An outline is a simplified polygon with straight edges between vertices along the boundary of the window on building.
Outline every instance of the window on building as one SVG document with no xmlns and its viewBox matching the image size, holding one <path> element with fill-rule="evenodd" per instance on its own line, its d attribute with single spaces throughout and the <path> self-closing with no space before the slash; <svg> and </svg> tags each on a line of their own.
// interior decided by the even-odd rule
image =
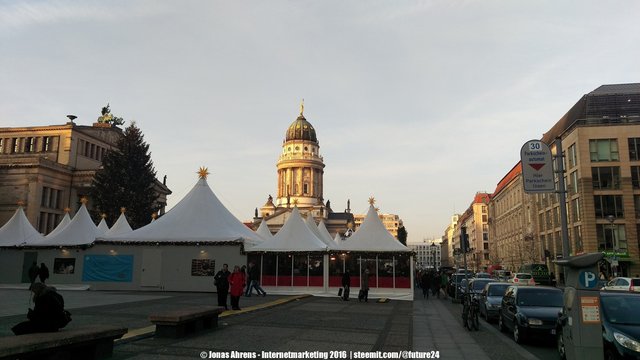
<svg viewBox="0 0 640 360">
<path fill-rule="evenodd" d="M 629 138 L 628 140 L 629 154 L 629 159 L 632 161 L 636 161 L 640 160 L 640 138 Z"/>
<path fill-rule="evenodd" d="M 638 189 L 640 188 L 640 166 L 631 166 L 631 172 L 632 184 L 633 188 Z"/>
<path fill-rule="evenodd" d="M 47 152 L 51 150 L 51 144 L 52 138 L 47 136 L 43 137 L 42 147 L 42 151 L 45 152 Z"/>
<path fill-rule="evenodd" d="M 571 185 L 569 188 L 569 189 L 571 192 L 571 194 L 575 194 L 578 193 L 578 170 L 574 171 L 570 174 L 571 181 Z"/>
<path fill-rule="evenodd" d="M 575 226 L 574 229 L 573 234 L 574 246 L 575 252 L 580 252 L 584 251 L 582 239 L 581 226 Z"/>
<path fill-rule="evenodd" d="M 34 151 L 35 139 L 32 137 L 27 137 L 25 140 L 25 146 L 24 151 L 27 152 L 32 152 Z"/>
<path fill-rule="evenodd" d="M 567 157 L 568 161 L 568 168 L 570 169 L 577 165 L 577 156 L 575 143 L 571 145 L 570 145 L 568 149 L 568 153 Z"/>
<path fill-rule="evenodd" d="M 623 218 L 624 216 L 622 197 L 621 195 L 595 195 L 594 200 L 595 214 L 596 218 L 605 218 L 610 215 L 612 215 L 617 218 Z"/>
<path fill-rule="evenodd" d="M 625 225 L 621 224 L 596 224 L 597 230 L 598 251 L 613 251 L 616 249 L 623 252 L 627 250 L 627 243 Z"/>
<path fill-rule="evenodd" d="M 20 140 L 19 138 L 12 138 L 12 153 L 17 153 L 19 152 Z"/>
<path fill-rule="evenodd" d="M 589 141 L 590 149 L 590 157 L 592 162 L 607 161 L 618 161 L 619 157 L 617 139 L 594 139 Z"/>
<path fill-rule="evenodd" d="M 640 218 L 640 195 L 634 195 L 634 200 L 635 214 L 635 218 L 638 219 Z"/>
<path fill-rule="evenodd" d="M 308 194 L 308 183 L 304 183 L 303 186 L 303 192 L 304 194 Z"/>
<path fill-rule="evenodd" d="M 1 155 L 4 151 L 4 139 L 2 138 L 0 138 L 0 153 Z"/>
<path fill-rule="evenodd" d="M 593 185 L 594 189 L 620 189 L 620 167 L 592 167 L 592 173 Z"/>
<path fill-rule="evenodd" d="M 576 222 L 581 220 L 581 218 L 580 199 L 576 198 L 571 201 L 572 207 L 571 205 L 572 215 L 572 221 Z"/>
</svg>

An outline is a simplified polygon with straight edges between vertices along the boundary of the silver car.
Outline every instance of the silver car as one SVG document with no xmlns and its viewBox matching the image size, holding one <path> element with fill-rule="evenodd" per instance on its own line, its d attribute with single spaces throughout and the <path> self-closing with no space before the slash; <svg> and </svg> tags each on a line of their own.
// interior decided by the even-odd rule
<svg viewBox="0 0 640 360">
<path fill-rule="evenodd" d="M 480 295 L 479 304 L 479 310 L 480 316 L 485 318 L 489 322 L 498 318 L 500 308 L 503 295 L 510 284 L 505 282 L 491 282 L 486 284 Z"/>
</svg>

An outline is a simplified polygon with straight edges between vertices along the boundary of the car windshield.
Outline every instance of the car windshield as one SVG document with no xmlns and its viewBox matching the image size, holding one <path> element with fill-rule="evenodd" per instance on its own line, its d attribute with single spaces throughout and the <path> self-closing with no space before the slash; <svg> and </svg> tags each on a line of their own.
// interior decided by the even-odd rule
<svg viewBox="0 0 640 360">
<path fill-rule="evenodd" d="M 640 296 L 602 296 L 601 301 L 604 315 L 612 324 L 636 325 L 640 325 L 640 312 L 636 310 L 640 307 Z"/>
<path fill-rule="evenodd" d="M 472 290 L 476 291 L 480 291 L 484 289 L 485 285 L 491 281 L 479 281 L 477 280 L 472 283 Z"/>
<path fill-rule="evenodd" d="M 522 291 L 522 290 L 518 293 L 518 297 L 517 301 L 519 306 L 528 306 L 551 307 L 563 307 L 563 295 L 562 291 L 540 291 L 540 290 Z"/>
<path fill-rule="evenodd" d="M 509 284 L 497 284 L 495 285 L 491 285 L 488 290 L 488 296 L 504 296 L 504 295 Z"/>
</svg>

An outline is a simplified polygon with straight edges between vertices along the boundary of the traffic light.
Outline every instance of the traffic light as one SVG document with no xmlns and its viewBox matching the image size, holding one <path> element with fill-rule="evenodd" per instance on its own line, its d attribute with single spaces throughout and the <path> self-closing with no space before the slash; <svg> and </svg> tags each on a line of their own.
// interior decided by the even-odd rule
<svg viewBox="0 0 640 360">
<path fill-rule="evenodd" d="M 462 251 L 463 253 L 467 253 L 469 250 L 469 240 L 468 235 L 466 231 L 466 227 L 462 226 L 464 227 L 461 227 L 461 233 L 460 238 Z"/>
</svg>

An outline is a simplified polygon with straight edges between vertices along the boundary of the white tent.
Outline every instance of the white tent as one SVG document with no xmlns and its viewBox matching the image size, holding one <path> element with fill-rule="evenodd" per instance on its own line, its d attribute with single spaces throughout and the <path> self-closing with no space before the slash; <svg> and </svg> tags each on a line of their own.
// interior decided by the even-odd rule
<svg viewBox="0 0 640 360">
<path fill-rule="evenodd" d="M 166 214 L 145 226 L 125 234 L 104 236 L 97 238 L 98 242 L 145 243 L 195 243 L 193 244 L 244 242 L 247 246 L 263 241 L 260 237 L 234 217 L 215 195 L 206 181 L 205 176 L 201 177 L 191 191 Z"/>
<path fill-rule="evenodd" d="M 309 228 L 313 233 L 317 237 L 324 243 L 326 244 L 329 249 L 333 249 L 334 248 L 332 240 L 327 240 L 324 236 L 319 230 L 319 229 L 314 220 L 312 215 L 309 213 L 306 218 L 305 222 Z"/>
<path fill-rule="evenodd" d="M 105 234 L 109 229 L 109 228 L 104 218 L 102 218 L 97 227 L 97 231 L 96 234 L 97 236 L 101 236 Z"/>
<path fill-rule="evenodd" d="M 121 214 L 113 225 L 107 232 L 102 235 L 106 237 L 113 236 L 117 236 L 129 233 L 133 231 L 126 218 L 123 211 Z"/>
<path fill-rule="evenodd" d="M 71 219 L 71 218 L 68 211 L 68 207 L 65 211 L 66 212 L 63 218 L 53 231 L 46 235 L 45 237 L 49 238 L 56 235 L 58 233 L 63 229 L 70 223 Z"/>
<path fill-rule="evenodd" d="M 362 224 L 356 232 L 345 240 L 340 243 L 339 250 L 350 251 L 383 252 L 411 252 L 411 250 L 401 243 L 394 237 L 389 232 L 385 227 L 379 217 L 373 205 L 370 205 L 368 212 Z"/>
<path fill-rule="evenodd" d="M 339 245 L 340 246 L 342 242 L 343 241 L 341 236 L 340 236 L 339 232 L 336 232 L 336 234 L 333 240 L 337 249 L 340 249 Z"/>
<path fill-rule="evenodd" d="M 68 225 L 55 235 L 44 238 L 40 241 L 25 244 L 27 245 L 32 246 L 75 246 L 90 245 L 95 241 L 98 229 L 91 218 L 85 204 L 83 204 Z"/>
<path fill-rule="evenodd" d="M 330 244 L 330 248 L 334 248 L 335 247 L 335 243 L 333 238 L 330 234 L 323 220 L 321 220 L 317 227 L 322 239 L 327 243 Z"/>
<path fill-rule="evenodd" d="M 273 235 L 269 229 L 267 223 L 266 225 L 266 221 L 263 220 L 256 231 L 256 233 L 262 237 L 264 239 L 269 239 L 273 238 Z"/>
<path fill-rule="evenodd" d="M 304 251 L 315 252 L 326 251 L 328 246 L 314 234 L 302 218 L 298 209 L 295 206 L 290 216 L 276 235 L 271 239 L 267 239 L 262 243 L 251 248 L 251 251 L 282 252 L 295 252 Z"/>
<path fill-rule="evenodd" d="M 31 224 L 24 213 L 22 206 L 19 206 L 14 214 L 7 223 L 4 224 L 0 229 L 0 246 L 13 246 L 22 245 L 38 241 L 42 241 L 44 238 Z"/>
</svg>

